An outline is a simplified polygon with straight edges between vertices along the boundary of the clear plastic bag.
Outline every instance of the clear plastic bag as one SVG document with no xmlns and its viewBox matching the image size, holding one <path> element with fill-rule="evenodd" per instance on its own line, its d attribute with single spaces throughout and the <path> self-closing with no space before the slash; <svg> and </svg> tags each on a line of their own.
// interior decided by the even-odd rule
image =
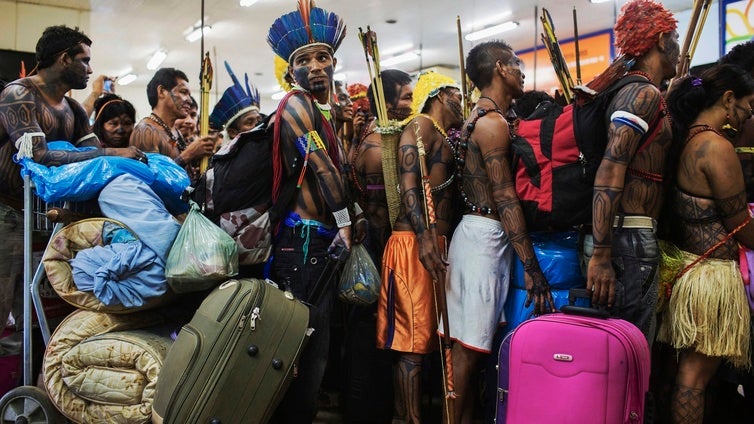
<svg viewBox="0 0 754 424">
<path fill-rule="evenodd" d="M 171 248 L 167 258 L 165 272 L 168 283 L 175 293 L 181 293 L 205 290 L 216 286 L 229 278 L 238 274 L 238 255 L 236 242 L 224 231 L 212 222 L 201 213 L 196 203 L 191 202 L 190 210 Z"/>
<path fill-rule="evenodd" d="M 378 299 L 380 290 L 380 275 L 366 249 L 362 244 L 352 246 L 350 255 L 345 264 L 342 272 L 338 294 L 340 299 L 346 302 L 361 305 L 368 305 L 373 303 Z"/>
</svg>

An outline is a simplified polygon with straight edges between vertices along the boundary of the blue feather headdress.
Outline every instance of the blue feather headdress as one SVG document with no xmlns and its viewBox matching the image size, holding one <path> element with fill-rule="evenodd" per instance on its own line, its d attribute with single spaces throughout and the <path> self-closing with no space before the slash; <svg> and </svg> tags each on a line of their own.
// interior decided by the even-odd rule
<svg viewBox="0 0 754 424">
<path fill-rule="evenodd" d="M 314 6 L 313 0 L 298 0 L 298 10 L 282 16 L 275 21 L 270 28 L 267 38 L 268 43 L 276 54 L 290 63 L 297 50 L 307 46 L 316 44 L 328 46 L 333 54 L 338 48 L 346 34 L 346 26 L 343 20 L 336 14 Z"/>
<path fill-rule="evenodd" d="M 249 81 L 248 74 L 245 74 L 245 89 L 241 84 L 233 72 L 227 61 L 224 64 L 233 82 L 233 86 L 229 87 L 225 91 L 209 116 L 210 126 L 215 129 L 222 129 L 232 124 L 233 121 L 251 110 L 259 110 L 260 104 L 260 95 L 256 87 L 250 86 Z"/>
</svg>

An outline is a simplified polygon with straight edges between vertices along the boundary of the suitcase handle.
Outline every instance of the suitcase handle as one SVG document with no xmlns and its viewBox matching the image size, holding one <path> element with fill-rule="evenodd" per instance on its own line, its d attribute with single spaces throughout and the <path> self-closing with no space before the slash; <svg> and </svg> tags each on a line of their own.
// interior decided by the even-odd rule
<svg viewBox="0 0 754 424">
<path fill-rule="evenodd" d="M 567 314 L 574 315 L 605 319 L 609 318 L 610 314 L 606 309 L 600 308 L 577 306 L 574 305 L 577 299 L 581 298 L 591 300 L 591 292 L 584 288 L 570 288 L 568 298 L 569 304 L 561 307 L 560 311 Z"/>
</svg>

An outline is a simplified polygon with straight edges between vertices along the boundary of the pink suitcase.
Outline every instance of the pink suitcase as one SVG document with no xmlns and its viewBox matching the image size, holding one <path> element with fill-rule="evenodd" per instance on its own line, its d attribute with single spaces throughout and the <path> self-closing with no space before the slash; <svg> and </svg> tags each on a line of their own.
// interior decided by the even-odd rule
<svg viewBox="0 0 754 424">
<path fill-rule="evenodd" d="M 645 398 L 649 386 L 650 352 L 646 339 L 638 328 L 626 321 L 557 313 L 543 316 L 522 323 L 511 336 L 508 363 L 508 391 L 499 397 L 498 404 L 506 408 L 506 415 L 499 413 L 497 417 L 506 416 L 508 424 L 569 424 L 598 424 L 643 423 Z"/>
</svg>

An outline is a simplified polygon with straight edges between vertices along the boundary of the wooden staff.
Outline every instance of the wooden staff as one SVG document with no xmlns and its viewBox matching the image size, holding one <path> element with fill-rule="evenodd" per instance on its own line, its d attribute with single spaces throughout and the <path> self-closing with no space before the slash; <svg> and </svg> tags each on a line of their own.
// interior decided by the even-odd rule
<svg viewBox="0 0 754 424">
<path fill-rule="evenodd" d="M 457 32 L 459 55 L 460 72 L 462 93 L 463 115 L 464 120 L 470 115 L 470 107 L 469 100 L 470 94 L 468 89 L 467 78 L 465 69 L 464 54 L 460 16 L 457 15 L 456 21 L 457 25 Z"/>
<path fill-rule="evenodd" d="M 200 99 L 201 105 L 201 109 L 199 118 L 200 124 L 200 136 L 205 136 L 209 135 L 209 97 L 213 76 L 213 70 L 208 51 L 203 58 L 200 78 L 201 82 L 201 95 Z M 205 156 L 201 158 L 200 167 L 200 173 L 204 174 L 208 168 L 209 164 L 209 156 Z"/>
<path fill-rule="evenodd" d="M 454 402 L 457 397 L 454 390 L 454 377 L 452 359 L 452 341 L 450 337 L 445 284 L 445 271 L 439 280 L 433 280 L 436 318 L 439 324 L 441 318 L 443 325 L 443 336 L 439 336 L 442 347 L 441 354 L 444 365 L 442 372 L 444 383 L 444 405 L 448 424 L 454 424 Z M 426 152 L 422 139 L 418 122 L 414 121 L 416 141 L 419 158 L 420 178 L 423 186 L 426 231 L 430 232 L 433 242 L 436 243 L 436 217 L 432 195 L 429 174 L 426 163 Z M 448 243 L 443 243 L 443 260 L 447 257 L 446 248 Z"/>
<path fill-rule="evenodd" d="M 677 70 L 675 79 L 685 76 L 689 73 L 690 65 L 710 8 L 712 0 L 695 0 L 693 6 L 688 29 L 685 36 L 683 47 L 682 47 L 680 60 L 677 66 Z"/>
<path fill-rule="evenodd" d="M 577 19 L 577 11 L 574 5 L 573 12 L 574 34 L 575 53 L 576 69 L 576 85 L 581 85 L 582 81 L 581 77 L 580 58 L 579 39 Z"/>
</svg>

